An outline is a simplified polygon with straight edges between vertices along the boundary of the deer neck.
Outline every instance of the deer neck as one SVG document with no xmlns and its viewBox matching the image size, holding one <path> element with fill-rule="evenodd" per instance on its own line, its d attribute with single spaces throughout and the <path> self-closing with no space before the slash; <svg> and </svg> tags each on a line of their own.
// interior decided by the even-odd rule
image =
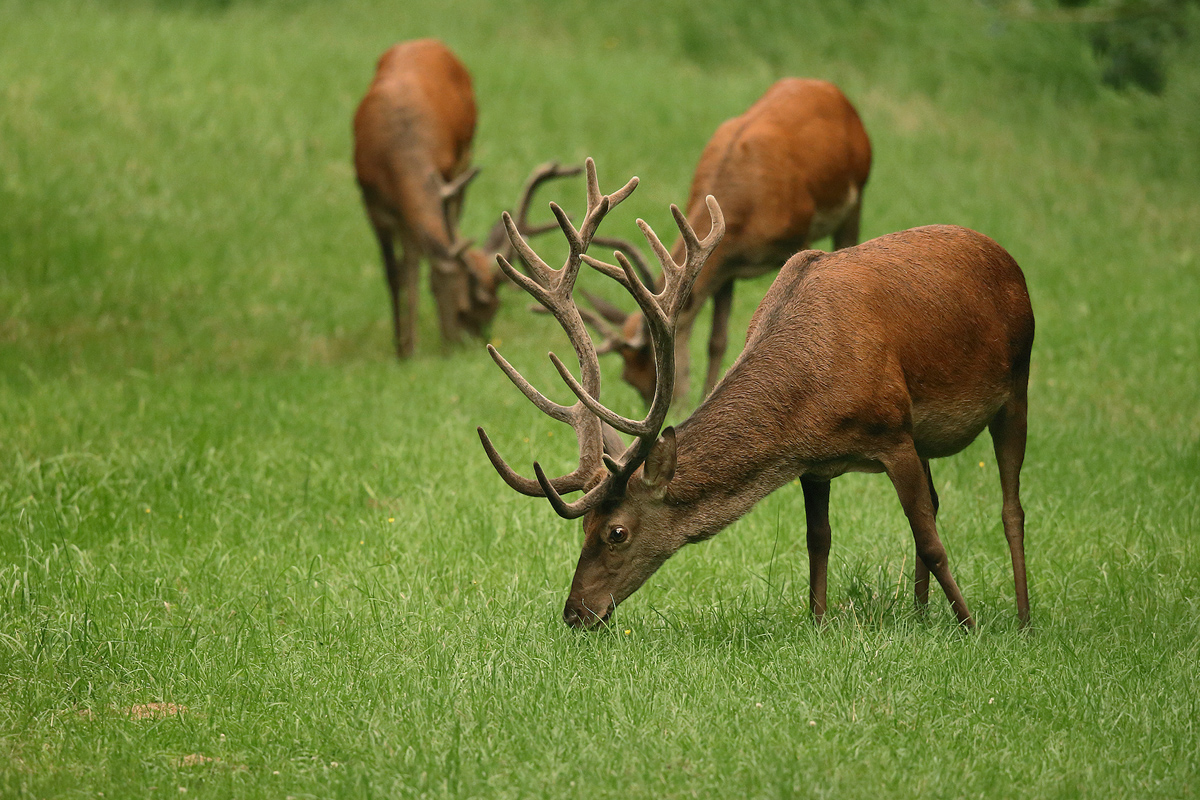
<svg viewBox="0 0 1200 800">
<path fill-rule="evenodd" d="M 766 402 L 738 402 L 745 395 L 728 386 L 721 386 L 685 421 L 676 427 L 677 465 L 666 500 L 674 508 L 677 528 L 692 542 L 711 537 L 746 513 L 763 497 L 797 477 L 804 470 L 787 443 L 794 440 L 793 415 Z"/>
</svg>

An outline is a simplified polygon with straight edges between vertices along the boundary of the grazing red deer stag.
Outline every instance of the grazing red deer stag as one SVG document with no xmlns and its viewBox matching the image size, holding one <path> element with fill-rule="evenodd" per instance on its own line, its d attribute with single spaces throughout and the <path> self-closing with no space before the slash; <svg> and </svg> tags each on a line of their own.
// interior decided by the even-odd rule
<svg viewBox="0 0 1200 800">
<path fill-rule="evenodd" d="M 587 217 L 578 232 L 555 205 L 551 206 L 571 246 L 563 268 L 551 270 L 525 242 L 508 216 L 504 218 L 512 243 L 533 271 L 530 279 L 499 260 L 506 273 L 554 314 L 568 334 L 583 371 L 580 383 L 554 354 L 549 356 L 579 401 L 569 408 L 547 400 L 489 345 L 489 352 L 520 390 L 549 416 L 572 425 L 578 437 L 580 464 L 571 474 L 551 480 L 535 462 L 536 481 L 519 476 L 505 463 L 480 427 L 479 436 L 494 467 L 514 490 L 547 499 L 563 518 L 583 517 L 584 545 L 564 612 L 565 622 L 578 628 L 599 625 L 667 559 L 684 545 L 711 537 L 746 513 L 761 498 L 798 477 L 803 487 L 810 561 L 810 609 L 819 621 L 826 610 L 829 481 L 845 472 L 885 472 L 892 481 L 913 532 L 917 555 L 916 600 L 925 604 L 931 572 L 943 588 L 961 625 L 973 628 L 974 621 L 952 574 L 935 525 L 937 506 L 928 461 L 961 451 L 987 426 L 993 439 L 1003 497 L 1003 524 L 1012 559 L 1020 624 L 1029 622 L 1019 477 L 1026 441 L 1027 386 L 1034 322 L 1022 271 L 1004 248 L 977 232 L 954 226 L 929 226 L 887 235 L 837 252 L 802 251 L 787 261 L 752 318 L 745 349 L 704 402 L 681 424 L 661 430 L 674 389 L 674 332 L 689 288 L 726 229 L 719 205 L 708 197 L 711 231 L 702 242 L 678 207 L 671 206 L 684 242 L 681 262 L 668 252 L 647 224 L 637 221 L 664 270 L 663 288 L 655 294 L 645 287 L 621 252 L 618 268 L 585 255 L 599 220 L 634 184 L 609 197 L 601 196 L 589 159 Z M 571 294 L 581 263 L 586 263 L 625 285 L 645 315 L 659 372 L 651 407 L 643 420 L 626 419 L 601 405 L 598 357 Z M 637 438 L 618 458 L 602 445 L 602 422 Z M 584 490 L 582 498 L 568 503 L 561 494 Z"/>
<path fill-rule="evenodd" d="M 431 38 L 396 44 L 381 56 L 374 79 L 354 117 L 355 167 L 368 217 L 380 245 L 391 297 L 396 348 L 399 357 L 411 356 L 415 342 L 420 257 L 424 255 L 431 263 L 430 281 L 437 307 L 441 334 L 447 342 L 459 341 L 462 329 L 479 337 L 497 311 L 497 272 L 491 264 L 491 254 L 508 251 L 503 225 L 497 224 L 481 249 L 460 238 L 457 229 L 465 188 L 479 171 L 468 167 L 477 114 L 470 76 L 465 67 L 445 45 Z M 518 207 L 518 222 L 526 233 L 537 232 L 524 226 L 530 198 L 540 183 L 554 177 L 577 174 L 579 168 L 563 169 L 552 163 L 540 166 L 528 181 Z M 398 260 L 393 246 L 398 238 L 402 249 Z"/>
<path fill-rule="evenodd" d="M 676 395 L 681 398 L 688 390 L 689 342 L 694 321 L 709 298 L 714 300 L 712 329 L 708 346 L 708 366 L 704 386 L 705 395 L 716 385 L 727 344 L 734 281 L 776 271 L 791 255 L 830 235 L 836 250 L 858 243 L 862 194 L 870 170 L 871 154 L 869 139 L 853 106 L 837 87 L 826 81 L 786 78 L 777 82 L 743 114 L 721 124 L 700 155 L 686 207 L 686 219 L 698 231 L 707 230 L 706 196 L 716 196 L 726 218 L 726 234 L 701 271 L 681 312 L 676 337 Z M 599 352 L 618 352 L 624 360 L 623 377 L 650 403 L 654 394 L 655 370 L 652 344 L 639 313 L 626 316 L 620 309 L 601 301 L 593 303 L 610 326 L 592 317 L 585 318 L 606 337 Z M 670 254 L 680 260 L 684 242 L 681 237 Z"/>
</svg>

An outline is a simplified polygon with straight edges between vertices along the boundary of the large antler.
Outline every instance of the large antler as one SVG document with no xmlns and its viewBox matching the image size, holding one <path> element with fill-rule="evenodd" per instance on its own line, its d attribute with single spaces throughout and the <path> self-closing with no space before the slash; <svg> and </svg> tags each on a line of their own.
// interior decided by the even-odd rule
<svg viewBox="0 0 1200 800">
<path fill-rule="evenodd" d="M 598 396 L 601 387 L 598 356 L 571 295 L 586 250 L 602 218 L 633 191 L 637 184 L 636 177 L 612 195 L 602 195 L 599 189 L 594 162 L 589 158 L 586 163 L 587 181 L 587 211 L 578 230 L 558 204 L 549 205 L 569 243 L 569 252 L 562 269 L 552 269 L 528 246 L 511 215 L 505 212 L 502 219 L 512 246 L 529 267 L 531 276 L 521 273 L 502 255 L 497 255 L 497 261 L 504 272 L 552 313 L 566 332 L 579 360 L 583 381 L 582 392 Z M 556 499 L 563 492 L 583 490 L 602 464 L 603 438 L 600 420 L 580 402 L 568 407 L 553 402 L 536 390 L 489 344 L 489 353 L 514 384 L 543 412 L 574 429 L 578 440 L 580 464 L 572 473 L 550 481 L 535 463 L 536 481 L 520 476 L 503 461 L 482 428 L 478 429 L 481 441 L 493 465 L 502 477 L 514 490 L 530 496 L 547 496 L 547 485 Z"/>
<path fill-rule="evenodd" d="M 574 427 L 579 439 L 580 465 L 571 475 L 549 480 L 538 463 L 533 464 L 540 492 L 534 490 L 533 482 L 516 474 L 502 461 L 481 428 L 480 438 L 495 468 L 513 488 L 531 496 L 545 495 L 560 516 L 571 519 L 586 513 L 617 483 L 624 483 L 647 457 L 665 420 L 674 390 L 674 325 L 702 265 L 724 234 L 724 220 L 715 198 L 706 198 L 713 225 L 710 234 L 701 242 L 677 206 L 670 206 L 686 245 L 684 265 L 676 264 L 651 228 L 639 218 L 638 224 L 663 267 L 663 289 L 655 295 L 639 278 L 629 260 L 620 251 L 616 255 L 620 267 L 597 261 L 584 253 L 605 213 L 636 186 L 636 178 L 613 196 L 601 196 L 596 182 L 594 163 L 587 159 L 588 209 L 582 227 L 577 232 L 558 205 L 550 205 L 570 245 L 570 253 L 562 270 L 550 270 L 520 237 L 508 214 L 504 218 L 513 245 L 530 266 L 532 278 L 517 272 L 505 259 L 497 258 L 506 273 L 554 314 L 570 338 L 580 362 L 582 382 L 578 381 L 554 353 L 548 355 L 579 401 L 568 408 L 552 402 L 539 393 L 489 345 L 489 352 L 513 382 L 545 413 Z M 633 294 L 646 319 L 652 339 L 658 376 L 654 400 L 646 417 L 637 421 L 620 416 L 598 403 L 600 383 L 598 356 L 571 293 L 582 261 L 618 281 Z M 637 438 L 616 460 L 602 451 L 601 421 Z M 584 489 L 603 460 L 609 474 L 572 504 L 562 500 L 561 493 Z"/>
<path fill-rule="evenodd" d="M 584 262 L 619 282 L 628 289 L 637 301 L 650 332 L 655 362 L 656 382 L 654 398 L 646 417 L 639 421 L 621 416 L 604 407 L 593 397 L 587 395 L 558 359 L 551 356 L 560 374 L 583 404 L 603 421 L 619 431 L 635 436 L 635 440 L 618 461 L 605 455 L 604 460 L 614 480 L 625 481 L 647 457 L 665 420 L 673 396 L 675 372 L 674 343 L 676 322 L 699 272 L 724 235 L 724 219 L 716 199 L 710 195 L 705 199 L 712 223 L 708 237 L 700 240 L 680 209 L 673 203 L 670 208 L 685 243 L 684 264 L 677 264 L 649 225 L 639 218 L 637 223 L 663 267 L 663 289 L 655 295 L 638 278 L 629 260 L 619 250 L 616 255 L 620 268 L 584 255 Z"/>
</svg>

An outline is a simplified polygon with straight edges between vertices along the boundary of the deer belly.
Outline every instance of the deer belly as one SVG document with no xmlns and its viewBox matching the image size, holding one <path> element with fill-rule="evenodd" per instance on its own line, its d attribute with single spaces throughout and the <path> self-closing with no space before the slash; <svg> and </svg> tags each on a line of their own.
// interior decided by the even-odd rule
<svg viewBox="0 0 1200 800">
<path fill-rule="evenodd" d="M 869 459 L 848 457 L 840 459 L 832 459 L 806 465 L 801 474 L 806 477 L 816 480 L 830 480 L 850 472 L 873 473 L 883 473 L 886 469 L 881 462 Z"/>
<path fill-rule="evenodd" d="M 1001 395 L 982 402 L 976 399 L 949 401 L 927 401 L 913 406 L 913 440 L 918 453 L 924 459 L 949 456 L 959 452 L 972 442 L 993 419 L 1007 398 Z"/>
</svg>

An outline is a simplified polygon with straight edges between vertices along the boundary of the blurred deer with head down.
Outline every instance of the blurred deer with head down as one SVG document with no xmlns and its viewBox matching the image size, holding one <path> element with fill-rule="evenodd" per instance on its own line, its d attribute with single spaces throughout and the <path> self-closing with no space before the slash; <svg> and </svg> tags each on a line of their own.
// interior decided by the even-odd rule
<svg viewBox="0 0 1200 800">
<path fill-rule="evenodd" d="M 693 324 L 704 304 L 712 297 L 714 305 L 704 389 L 706 395 L 717 382 L 727 342 L 734 281 L 778 270 L 791 255 L 830 235 L 835 249 L 857 245 L 862 198 L 871 163 L 870 141 L 853 106 L 835 85 L 821 80 L 786 78 L 777 82 L 743 114 L 721 124 L 702 152 L 692 183 L 684 216 L 698 233 L 707 233 L 709 224 L 705 198 L 710 195 L 719 199 L 726 223 L 726 234 L 703 267 L 683 305 L 676 335 L 676 396 L 688 393 L 689 345 Z M 648 327 L 640 313 L 627 314 L 618 307 L 588 295 L 597 313 L 585 312 L 585 320 L 604 335 L 600 353 L 617 352 L 623 357 L 623 377 L 649 405 L 654 395 L 656 373 Z M 645 266 L 634 249 L 618 240 L 605 239 L 597 241 L 622 247 L 645 275 Z M 681 259 L 685 241 L 681 236 L 671 251 L 672 258 Z"/>
<path fill-rule="evenodd" d="M 460 340 L 462 331 L 481 337 L 498 309 L 497 286 L 500 274 L 490 259 L 497 253 L 511 253 L 502 224 L 497 223 L 481 248 L 460 237 L 458 226 L 466 187 L 479 171 L 469 166 L 477 113 L 470 75 L 458 58 L 439 40 L 424 39 L 397 44 L 381 55 L 374 78 L 354 117 L 354 164 L 366 211 L 380 246 L 390 293 L 396 352 L 401 358 L 411 355 L 415 345 L 421 257 L 430 261 L 430 283 L 436 304 L 441 335 L 449 344 Z M 533 191 L 548 178 L 577 174 L 579 169 L 563 169 L 552 163 L 538 167 L 527 182 L 518 206 L 517 221 L 526 234 L 538 232 L 524 225 Z"/>
<path fill-rule="evenodd" d="M 553 314 L 567 333 L 580 365 L 581 381 L 553 353 L 549 356 L 578 401 L 567 407 L 545 398 L 489 344 L 489 353 L 514 383 L 544 413 L 575 428 L 580 462 L 570 474 L 550 479 L 536 461 L 532 480 L 510 469 L 481 428 L 477 430 L 489 459 L 510 488 L 527 495 L 545 497 L 564 519 L 583 517 L 584 545 L 562 616 L 574 627 L 599 626 L 679 548 L 714 536 L 775 490 L 798 479 L 803 489 L 810 565 L 810 610 L 819 621 L 826 613 L 830 480 L 847 472 L 887 473 L 908 519 L 916 548 L 915 596 L 920 607 L 927 603 L 930 573 L 942 587 L 961 626 L 974 627 L 974 619 L 955 581 L 935 524 L 938 504 L 928 460 L 958 453 L 987 428 L 993 440 L 1003 498 L 1002 521 L 1013 565 L 1019 624 L 1030 621 L 1019 483 L 1026 442 L 1027 389 L 1034 321 L 1023 273 L 1006 250 L 982 234 L 956 226 L 917 227 L 834 252 L 801 251 L 786 262 L 752 317 L 744 351 L 693 414 L 676 427 L 662 427 L 673 395 L 677 328 L 689 291 L 719 246 L 727 224 L 716 198 L 705 197 L 708 234 L 701 240 L 685 214 L 671 206 L 683 243 L 670 253 L 646 223 L 637 222 L 664 270 L 657 292 L 646 286 L 627 257 L 617 252 L 618 267 L 586 255 L 601 219 L 636 187 L 636 178 L 613 195 L 602 195 L 589 158 L 587 212 L 578 230 L 556 204 L 551 206 L 571 247 L 563 268 L 552 269 L 527 245 L 508 214 L 503 218 L 514 247 L 531 270 L 528 277 L 498 258 L 507 274 Z M 601 404 L 599 357 L 572 294 L 580 267 L 585 263 L 619 282 L 632 294 L 644 316 L 658 372 L 650 408 L 642 420 L 623 417 Z M 635 437 L 628 447 L 604 426 Z M 561 496 L 578 490 L 584 494 L 572 502 Z"/>
</svg>

